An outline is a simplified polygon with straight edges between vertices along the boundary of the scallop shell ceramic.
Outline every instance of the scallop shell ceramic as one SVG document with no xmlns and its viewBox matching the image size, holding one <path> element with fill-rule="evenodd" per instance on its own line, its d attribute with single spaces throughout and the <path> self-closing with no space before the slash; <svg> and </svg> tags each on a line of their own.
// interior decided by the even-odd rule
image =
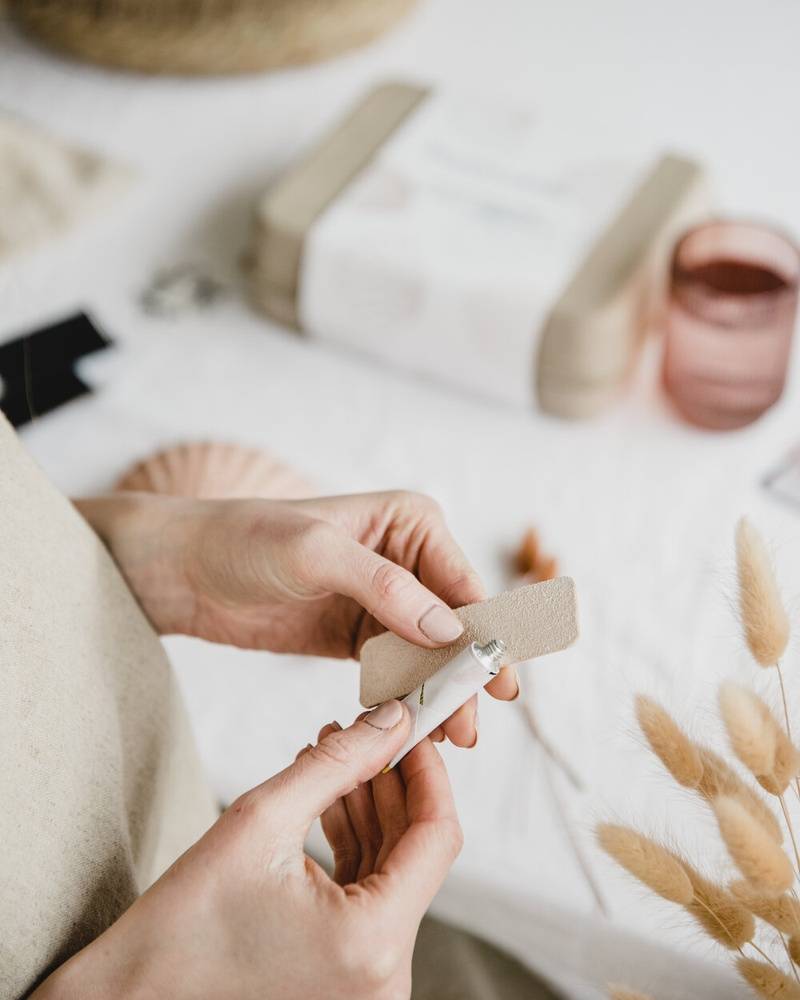
<svg viewBox="0 0 800 1000">
<path fill-rule="evenodd" d="M 311 485 L 289 466 L 265 452 L 232 444 L 197 442 L 179 445 L 160 451 L 127 470 L 115 484 L 116 491 L 139 491 L 207 499 L 227 499 L 257 497 L 276 499 L 295 499 L 311 496 Z"/>
</svg>

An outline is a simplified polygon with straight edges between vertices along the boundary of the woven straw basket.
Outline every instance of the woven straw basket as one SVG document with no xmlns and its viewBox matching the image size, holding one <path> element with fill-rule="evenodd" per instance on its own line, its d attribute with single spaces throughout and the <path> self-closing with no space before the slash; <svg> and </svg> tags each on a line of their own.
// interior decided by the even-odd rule
<svg viewBox="0 0 800 1000">
<path fill-rule="evenodd" d="M 215 74 L 252 72 L 317 61 L 366 43 L 387 29 L 414 5 L 415 0 L 8 0 L 8 7 L 20 25 L 40 41 L 82 59 L 101 64 L 152 73 Z"/>
</svg>

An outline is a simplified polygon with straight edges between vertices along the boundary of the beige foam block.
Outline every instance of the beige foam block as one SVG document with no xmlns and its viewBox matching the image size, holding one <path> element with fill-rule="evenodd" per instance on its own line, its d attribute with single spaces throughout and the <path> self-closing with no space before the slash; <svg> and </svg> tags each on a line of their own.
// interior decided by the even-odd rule
<svg viewBox="0 0 800 1000">
<path fill-rule="evenodd" d="M 420 685 L 465 647 L 474 641 L 484 644 L 491 639 L 502 639 L 508 647 L 507 663 L 519 662 L 562 650 L 573 644 L 579 634 L 575 584 L 570 577 L 562 577 L 506 592 L 488 600 L 459 608 L 455 612 L 464 625 L 464 632 L 456 642 L 444 648 L 432 650 L 414 645 L 392 633 L 385 633 L 366 642 L 361 653 L 360 700 L 364 707 L 370 707 L 388 699 L 402 697 Z"/>
</svg>

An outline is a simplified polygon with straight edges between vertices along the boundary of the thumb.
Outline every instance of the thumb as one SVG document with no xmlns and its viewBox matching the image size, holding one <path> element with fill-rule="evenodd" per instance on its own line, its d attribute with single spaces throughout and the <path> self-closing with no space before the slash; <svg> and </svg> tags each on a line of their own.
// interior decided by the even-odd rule
<svg viewBox="0 0 800 1000">
<path fill-rule="evenodd" d="M 400 748 L 407 736 L 410 723 L 407 709 L 400 701 L 394 700 L 384 703 L 345 729 L 332 732 L 300 755 L 294 763 L 262 785 L 262 794 L 270 800 L 271 813 L 287 832 L 297 832 L 304 836 L 310 824 L 338 799 L 380 772 Z"/>
<path fill-rule="evenodd" d="M 378 554 L 350 538 L 340 538 L 323 566 L 319 567 L 320 582 L 329 589 L 354 599 L 389 630 L 415 644 L 430 647 L 452 644 L 463 632 L 463 625 L 447 604 L 429 590 L 408 570 Z"/>
</svg>

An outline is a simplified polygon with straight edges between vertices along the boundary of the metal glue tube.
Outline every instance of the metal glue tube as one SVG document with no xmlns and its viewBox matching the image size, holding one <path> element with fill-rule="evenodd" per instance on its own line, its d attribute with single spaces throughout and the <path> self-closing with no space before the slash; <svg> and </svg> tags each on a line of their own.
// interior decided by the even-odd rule
<svg viewBox="0 0 800 1000">
<path fill-rule="evenodd" d="M 390 770 L 416 745 L 434 730 L 460 707 L 466 703 L 472 695 L 480 691 L 500 669 L 500 662 L 506 652 L 506 645 L 502 640 L 494 639 L 482 646 L 474 642 L 441 668 L 420 686 L 402 700 L 408 708 L 411 719 L 411 727 L 408 739 L 385 769 Z"/>
</svg>

